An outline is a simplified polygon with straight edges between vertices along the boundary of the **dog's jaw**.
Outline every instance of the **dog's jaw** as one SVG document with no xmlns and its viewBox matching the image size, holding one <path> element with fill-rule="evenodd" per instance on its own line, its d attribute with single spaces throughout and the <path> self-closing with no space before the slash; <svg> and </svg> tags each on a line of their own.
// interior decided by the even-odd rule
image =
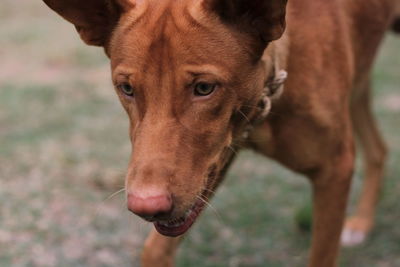
<svg viewBox="0 0 400 267">
<path fill-rule="evenodd" d="M 187 209 L 183 216 L 167 220 L 161 220 L 153 222 L 156 230 L 162 235 L 170 237 L 177 237 L 184 234 L 189 230 L 206 206 L 211 206 L 208 202 L 209 200 L 215 192 L 217 186 L 221 181 L 219 180 L 223 177 L 227 167 L 230 165 L 235 155 L 231 149 L 225 149 L 221 154 L 219 158 L 219 162 L 217 164 L 213 164 L 209 169 L 205 186 L 201 193 L 196 196 L 194 203 L 189 209 Z"/>
<path fill-rule="evenodd" d="M 174 219 L 167 221 L 158 221 L 154 222 L 155 229 L 161 234 L 165 236 L 176 237 L 182 235 L 188 231 L 194 223 L 204 208 L 206 202 L 199 198 L 192 207 L 185 212 L 184 216 L 180 217 L 181 218 Z"/>
</svg>

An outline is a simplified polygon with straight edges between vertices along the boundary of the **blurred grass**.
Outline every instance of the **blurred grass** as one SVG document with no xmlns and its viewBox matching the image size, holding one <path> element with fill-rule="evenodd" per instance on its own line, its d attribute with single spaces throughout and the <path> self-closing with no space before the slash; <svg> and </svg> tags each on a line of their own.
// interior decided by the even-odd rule
<svg viewBox="0 0 400 267">
<path fill-rule="evenodd" d="M 127 131 L 128 121 L 112 89 L 108 63 L 101 49 L 85 47 L 72 27 L 52 13 L 39 1 L 23 1 L 3 0 L 0 9 L 0 19 L 5 26 L 0 28 L 0 144 L 0 266 L 129 266 L 133 256 L 136 267 L 143 240 L 150 227 L 127 212 L 122 193 L 111 199 L 106 198 L 122 187 L 125 169 L 129 158 L 130 148 Z M 230 266 L 305 266 L 310 235 L 298 231 L 293 219 L 297 211 L 308 204 L 310 191 L 307 180 L 251 152 L 243 152 L 212 203 L 216 210 L 207 210 L 185 240 L 178 257 L 178 267 L 203 266 L 207 267 Z M 375 72 L 375 110 L 390 150 L 383 195 L 379 207 L 376 227 L 367 243 L 361 247 L 343 250 L 341 261 L 342 267 L 365 266 L 393 267 L 400 266 L 400 228 L 396 226 L 400 218 L 400 208 L 398 204 L 400 163 L 400 137 L 398 132 L 400 124 L 400 39 L 390 35 L 385 42 Z M 350 211 L 360 190 L 362 173 L 359 167 L 355 175 Z"/>
</svg>

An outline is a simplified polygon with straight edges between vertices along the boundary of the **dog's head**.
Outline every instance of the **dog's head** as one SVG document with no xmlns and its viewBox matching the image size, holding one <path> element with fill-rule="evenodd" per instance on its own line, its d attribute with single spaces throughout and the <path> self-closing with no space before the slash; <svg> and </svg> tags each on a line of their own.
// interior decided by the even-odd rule
<svg viewBox="0 0 400 267">
<path fill-rule="evenodd" d="M 257 111 L 257 104 L 261 96 L 266 76 L 261 57 L 269 42 L 279 38 L 284 31 L 286 0 L 85 0 L 44 0 L 50 7 L 75 25 L 82 38 L 87 44 L 102 46 L 111 60 L 113 82 L 118 96 L 130 119 L 130 132 L 133 152 L 126 179 L 127 200 L 129 209 L 143 218 L 154 222 L 159 232 L 171 236 L 177 236 L 187 231 L 204 206 L 204 202 L 212 193 L 219 181 L 220 174 L 231 158 L 233 142 Z"/>
</svg>

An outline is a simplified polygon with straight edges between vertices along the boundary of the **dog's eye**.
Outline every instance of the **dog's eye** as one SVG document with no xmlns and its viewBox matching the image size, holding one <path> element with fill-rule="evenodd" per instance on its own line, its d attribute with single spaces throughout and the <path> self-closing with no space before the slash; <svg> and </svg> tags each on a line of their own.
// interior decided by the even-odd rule
<svg viewBox="0 0 400 267">
<path fill-rule="evenodd" d="M 131 97 L 134 96 L 134 89 L 130 84 L 126 83 L 123 83 L 118 86 L 118 87 L 124 94 Z"/>
<path fill-rule="evenodd" d="M 197 96 L 207 96 L 211 94 L 215 91 L 216 87 L 216 84 L 213 84 L 202 82 L 198 83 L 197 83 L 194 88 L 194 95 Z"/>
</svg>

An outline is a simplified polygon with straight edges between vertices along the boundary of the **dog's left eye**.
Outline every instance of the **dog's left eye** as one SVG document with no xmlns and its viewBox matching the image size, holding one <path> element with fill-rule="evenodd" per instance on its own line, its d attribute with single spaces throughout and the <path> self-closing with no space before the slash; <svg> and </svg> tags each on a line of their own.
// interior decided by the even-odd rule
<svg viewBox="0 0 400 267">
<path fill-rule="evenodd" d="M 213 84 L 202 82 L 198 83 L 197 83 L 194 88 L 194 95 L 197 96 L 207 96 L 211 94 L 215 91 L 216 87 L 216 84 Z"/>
<path fill-rule="evenodd" d="M 118 86 L 118 88 L 126 95 L 132 97 L 134 96 L 134 88 L 129 84 L 127 83 L 123 83 Z"/>
</svg>

